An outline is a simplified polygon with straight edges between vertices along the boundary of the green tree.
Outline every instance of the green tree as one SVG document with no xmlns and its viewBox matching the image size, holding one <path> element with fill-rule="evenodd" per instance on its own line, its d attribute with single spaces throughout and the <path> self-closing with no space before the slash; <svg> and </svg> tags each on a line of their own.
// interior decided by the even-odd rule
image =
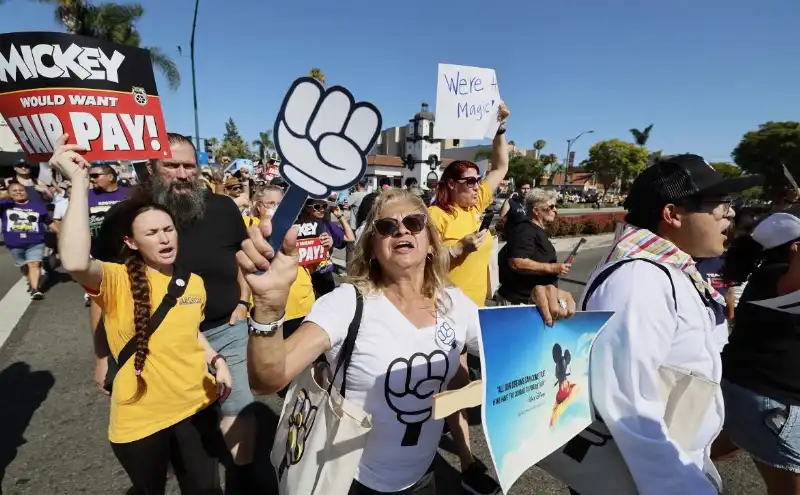
<svg viewBox="0 0 800 495">
<path fill-rule="evenodd" d="M 624 186 L 647 167 L 648 152 L 645 148 L 617 139 L 596 142 L 589 150 L 589 157 L 580 164 L 587 170 L 596 174 L 598 181 L 607 191 L 613 183 L 619 178 Z"/>
<path fill-rule="evenodd" d="M 233 159 L 242 158 L 248 158 L 252 156 L 251 152 L 247 144 L 239 133 L 238 128 L 232 118 L 229 118 L 225 125 L 226 130 L 221 143 L 216 153 L 216 156 L 227 156 Z"/>
<path fill-rule="evenodd" d="M 259 133 L 259 138 L 253 141 L 252 144 L 254 147 L 258 149 L 259 159 L 263 160 L 267 160 L 270 151 L 274 150 L 274 144 L 271 138 L 271 131 L 267 130 L 267 131 Z"/>
<path fill-rule="evenodd" d="M 651 124 L 642 130 L 639 130 L 634 128 L 630 129 L 630 133 L 634 136 L 634 142 L 639 146 L 643 148 L 646 144 L 650 137 L 650 134 L 654 124 Z"/>
<path fill-rule="evenodd" d="M 537 183 L 545 171 L 544 167 L 539 160 L 532 156 L 517 155 L 512 157 L 509 162 L 509 170 L 507 176 L 516 185 L 520 185 L 524 183 Z"/>
<path fill-rule="evenodd" d="M 535 155 L 538 159 L 540 152 L 544 149 L 546 145 L 546 141 L 540 139 L 536 141 L 535 141 L 533 145 L 533 148 L 535 152 Z"/>
<path fill-rule="evenodd" d="M 127 4 L 105 3 L 94 5 L 85 0 L 38 0 L 39 2 L 55 6 L 54 13 L 57 22 L 61 24 L 69 33 L 92 37 L 124 45 L 144 48 L 149 50 L 153 66 L 163 74 L 167 81 L 170 88 L 174 90 L 180 86 L 181 78 L 176 65 L 160 48 L 143 46 L 140 34 L 137 29 L 136 24 L 144 14 L 144 8 L 138 3 Z"/>
<path fill-rule="evenodd" d="M 538 155 L 538 159 L 543 167 L 547 170 L 551 169 L 553 166 L 558 164 L 558 159 L 555 154 L 549 153 L 551 154 Z"/>
<path fill-rule="evenodd" d="M 324 85 L 326 84 L 327 80 L 327 78 L 324 72 L 319 68 L 312 68 L 310 71 L 309 76 L 315 79 Z"/>
<path fill-rule="evenodd" d="M 784 192 L 790 185 L 783 172 L 784 164 L 796 180 L 800 175 L 800 122 L 786 121 L 784 122 L 767 122 L 759 126 L 758 130 L 747 132 L 732 153 L 732 158 L 742 171 L 749 174 L 760 174 L 764 176 L 765 180 L 764 186 L 766 194 L 773 198 L 782 197 Z"/>
<path fill-rule="evenodd" d="M 713 162 L 709 164 L 719 173 L 726 178 L 736 178 L 742 175 L 742 171 L 740 168 L 733 164 L 725 162 Z"/>
</svg>

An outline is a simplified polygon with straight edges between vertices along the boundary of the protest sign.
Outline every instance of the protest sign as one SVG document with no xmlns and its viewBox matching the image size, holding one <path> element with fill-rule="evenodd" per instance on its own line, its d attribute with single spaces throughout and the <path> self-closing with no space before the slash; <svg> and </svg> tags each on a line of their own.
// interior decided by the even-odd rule
<svg viewBox="0 0 800 495">
<path fill-rule="evenodd" d="M 93 38 L 57 33 L 29 32 L 0 34 L 0 112 L 31 161 L 48 161 L 53 151 L 53 143 L 64 133 L 70 133 L 69 143 L 76 143 L 87 149 L 85 156 L 89 161 L 161 158 L 170 156 L 169 145 L 154 77 L 149 52 L 141 48 L 119 45 Z"/>
<path fill-rule="evenodd" d="M 317 264 L 326 260 L 328 255 L 327 248 L 322 245 L 319 237 L 324 231 L 324 227 L 322 221 L 314 220 L 298 224 L 298 231 L 297 235 L 299 252 L 299 264 L 302 266 Z"/>
<path fill-rule="evenodd" d="M 749 301 L 749 303 L 791 314 L 800 314 L 800 291 L 796 291 L 791 293 L 781 296 L 775 298 L 757 301 Z"/>
<path fill-rule="evenodd" d="M 497 110 L 501 100 L 495 70 L 475 67 L 444 64 L 439 64 L 438 69 L 436 111 L 436 123 L 433 136 L 437 139 L 476 139 L 493 138 L 498 130 Z"/>
<path fill-rule="evenodd" d="M 294 81 L 284 98 L 276 119 L 273 132 L 275 148 L 280 158 L 279 173 L 288 184 L 284 197 L 272 219 L 272 233 L 268 241 L 275 251 L 279 250 L 286 234 L 294 223 L 308 197 L 321 199 L 326 198 L 334 191 L 346 189 L 357 183 L 366 171 L 368 154 L 377 140 L 382 126 L 381 114 L 373 104 L 365 102 L 356 102 L 353 96 L 345 87 L 337 86 L 326 88 L 314 78 L 303 77 Z"/>
<path fill-rule="evenodd" d="M 511 306 L 480 309 L 479 314 L 481 329 L 481 356 L 483 367 L 483 400 L 482 417 L 484 432 L 501 486 L 506 494 L 515 481 L 530 467 L 563 445 L 592 423 L 589 388 L 589 358 L 591 347 L 597 334 L 612 316 L 613 312 L 580 312 L 568 319 L 556 321 L 553 327 L 546 327 L 538 310 L 533 306 Z"/>
</svg>

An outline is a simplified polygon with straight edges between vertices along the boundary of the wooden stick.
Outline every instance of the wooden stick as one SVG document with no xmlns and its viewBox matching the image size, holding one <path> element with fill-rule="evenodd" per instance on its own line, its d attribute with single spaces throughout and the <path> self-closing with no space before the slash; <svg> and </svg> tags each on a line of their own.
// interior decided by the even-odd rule
<svg viewBox="0 0 800 495">
<path fill-rule="evenodd" d="M 466 387 L 454 390 L 438 393 L 433 396 L 433 418 L 437 420 L 445 418 L 460 410 L 478 406 L 483 403 L 483 399 L 482 380 L 470 382 Z"/>
</svg>

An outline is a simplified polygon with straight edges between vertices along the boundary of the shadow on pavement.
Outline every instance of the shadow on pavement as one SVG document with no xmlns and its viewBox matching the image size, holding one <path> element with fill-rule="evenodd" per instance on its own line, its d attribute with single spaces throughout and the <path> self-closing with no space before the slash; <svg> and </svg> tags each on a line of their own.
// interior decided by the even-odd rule
<svg viewBox="0 0 800 495">
<path fill-rule="evenodd" d="M 15 362 L 4 369 L 0 374 L 0 397 L 4 398 L 3 405 L 0 409 L 0 424 L 3 432 L 0 436 L 0 482 L 4 477 L 6 469 L 16 457 L 18 448 L 26 443 L 24 434 L 35 412 L 45 400 L 50 390 L 55 385 L 55 377 L 48 371 L 32 371 L 29 364 L 22 362 Z"/>
</svg>

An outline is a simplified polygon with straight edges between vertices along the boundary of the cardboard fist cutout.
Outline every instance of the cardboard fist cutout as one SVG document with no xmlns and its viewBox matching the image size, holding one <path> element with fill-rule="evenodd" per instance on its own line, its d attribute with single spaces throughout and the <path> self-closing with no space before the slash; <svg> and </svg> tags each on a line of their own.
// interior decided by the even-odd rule
<svg viewBox="0 0 800 495">
<path fill-rule="evenodd" d="M 272 232 L 269 241 L 275 252 L 280 248 L 284 237 L 295 221 L 308 197 L 327 198 L 333 191 L 346 189 L 358 182 L 366 171 L 368 154 L 377 140 L 381 129 L 382 119 L 379 110 L 371 103 L 357 102 L 348 90 L 340 86 L 326 88 L 318 81 L 310 77 L 303 77 L 294 81 L 284 98 L 274 125 L 274 139 L 276 151 L 281 156 L 280 173 L 289 185 L 284 198 L 273 217 Z"/>
</svg>

